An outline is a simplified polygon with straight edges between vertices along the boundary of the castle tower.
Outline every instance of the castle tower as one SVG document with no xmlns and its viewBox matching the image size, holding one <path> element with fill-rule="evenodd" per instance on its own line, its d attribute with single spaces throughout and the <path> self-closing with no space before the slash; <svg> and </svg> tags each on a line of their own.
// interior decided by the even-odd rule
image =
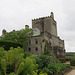
<svg viewBox="0 0 75 75">
<path fill-rule="evenodd" d="M 32 28 L 37 28 L 42 32 L 47 32 L 55 36 L 57 36 L 57 25 L 55 20 L 54 19 L 54 15 L 52 11 L 51 14 L 51 15 L 47 17 L 44 17 L 37 19 L 32 20 Z"/>
</svg>

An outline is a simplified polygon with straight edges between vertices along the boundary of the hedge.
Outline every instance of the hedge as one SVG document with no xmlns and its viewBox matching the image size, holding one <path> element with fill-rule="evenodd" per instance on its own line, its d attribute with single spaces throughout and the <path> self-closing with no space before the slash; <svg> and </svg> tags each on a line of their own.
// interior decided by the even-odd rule
<svg viewBox="0 0 75 75">
<path fill-rule="evenodd" d="M 70 62 L 71 67 L 72 66 L 75 66 L 75 59 L 72 59 Z"/>
<path fill-rule="evenodd" d="M 5 40 L 0 40 L 0 47 L 2 47 L 6 50 L 9 50 L 11 46 L 12 47 L 15 48 L 19 46 L 22 47 L 19 43 L 14 42 Z"/>
</svg>

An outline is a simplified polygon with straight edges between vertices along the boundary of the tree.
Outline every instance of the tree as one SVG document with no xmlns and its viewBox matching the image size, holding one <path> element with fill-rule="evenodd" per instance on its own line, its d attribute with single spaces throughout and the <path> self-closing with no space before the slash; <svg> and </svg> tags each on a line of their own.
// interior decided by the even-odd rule
<svg viewBox="0 0 75 75">
<path fill-rule="evenodd" d="M 6 60 L 5 59 L 1 59 L 1 67 L 4 72 L 5 75 L 6 75 Z"/>
<path fill-rule="evenodd" d="M 4 48 L 2 47 L 0 47 L 0 61 L 1 59 L 4 55 Z"/>
<path fill-rule="evenodd" d="M 23 46 L 23 45 L 27 43 L 27 39 L 33 35 L 33 33 L 32 29 L 26 29 L 28 28 L 24 29 L 18 30 L 14 32 L 12 31 L 8 33 L 6 33 L 2 39 L 5 40 L 14 41 L 12 42 L 17 42 Z"/>
<path fill-rule="evenodd" d="M 24 62 L 24 69 L 23 74 L 20 75 L 25 75 L 29 74 L 30 75 L 35 75 L 33 74 L 37 75 L 38 74 L 34 71 L 36 71 L 38 67 L 38 63 L 37 65 L 35 59 L 32 59 L 28 57 L 27 56 Z"/>
<path fill-rule="evenodd" d="M 4 54 L 1 58 L 1 65 L 0 70 L 3 71 L 4 75 L 29 75 L 27 74 L 32 75 L 37 75 L 36 69 L 37 71 L 38 65 L 36 63 L 35 59 L 30 59 L 32 58 L 28 57 L 25 56 L 25 58 L 24 58 L 24 50 L 21 48 L 20 47 L 16 48 L 11 47 L 10 50 L 6 51 L 4 51 Z M 25 55 L 27 55 L 28 55 L 28 53 L 26 54 L 25 52 Z M 0 71 L 0 73 L 1 73 L 1 72 Z"/>
</svg>

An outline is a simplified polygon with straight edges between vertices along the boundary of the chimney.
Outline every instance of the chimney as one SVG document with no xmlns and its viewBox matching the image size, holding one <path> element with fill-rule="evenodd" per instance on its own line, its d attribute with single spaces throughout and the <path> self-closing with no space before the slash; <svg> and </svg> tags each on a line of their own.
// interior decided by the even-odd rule
<svg viewBox="0 0 75 75">
<path fill-rule="evenodd" d="M 4 28 L 2 31 L 2 35 L 3 37 L 6 33 L 6 30 Z"/>
<path fill-rule="evenodd" d="M 55 13 L 51 12 L 51 16 L 54 20 L 54 14 Z"/>
<path fill-rule="evenodd" d="M 29 29 L 29 26 L 27 25 L 25 25 L 25 30 L 26 28 Z"/>
</svg>

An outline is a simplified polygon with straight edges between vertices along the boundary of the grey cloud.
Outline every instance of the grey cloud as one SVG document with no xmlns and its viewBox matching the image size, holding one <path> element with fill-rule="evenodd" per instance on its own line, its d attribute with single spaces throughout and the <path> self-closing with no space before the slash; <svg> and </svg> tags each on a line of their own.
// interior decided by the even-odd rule
<svg viewBox="0 0 75 75">
<path fill-rule="evenodd" d="M 25 27 L 23 26 L 26 24 L 28 24 L 31 28 L 32 22 L 31 24 L 31 19 L 37 18 L 45 16 L 49 16 L 51 11 L 55 12 L 54 13 L 55 19 L 57 22 L 58 30 L 58 34 L 61 38 L 65 40 L 66 48 L 68 52 L 70 48 L 71 52 L 72 51 L 74 50 L 74 46 L 75 45 L 74 41 L 75 41 L 74 39 L 75 37 L 74 32 L 75 34 L 75 20 L 74 22 L 75 18 L 75 14 L 74 16 L 75 11 L 74 6 L 75 8 L 75 3 L 74 5 L 75 1 L 73 0 L 57 0 L 59 1 L 55 0 L 0 0 L 0 36 L 1 34 L 2 29 L 6 29 L 8 31 L 14 30 L 12 29 L 18 30 Z M 71 49 L 70 43 L 73 43 L 74 45 L 73 46 Z"/>
</svg>

